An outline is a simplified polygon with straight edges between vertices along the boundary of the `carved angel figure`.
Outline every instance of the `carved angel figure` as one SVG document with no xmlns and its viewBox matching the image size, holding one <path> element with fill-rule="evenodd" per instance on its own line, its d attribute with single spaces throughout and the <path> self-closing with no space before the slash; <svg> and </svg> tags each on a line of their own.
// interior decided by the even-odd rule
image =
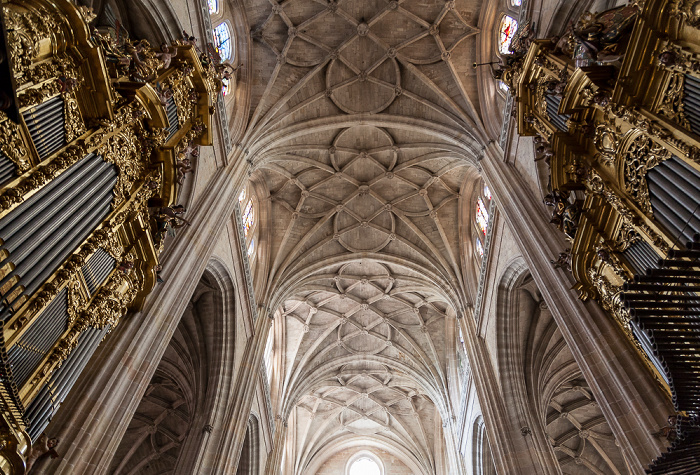
<svg viewBox="0 0 700 475">
<path fill-rule="evenodd" d="M 26 462 L 26 473 L 29 474 L 37 461 L 47 457 L 56 458 L 60 456 L 55 449 L 59 442 L 59 439 L 55 438 L 49 438 L 43 433 L 32 446 Z"/>
</svg>

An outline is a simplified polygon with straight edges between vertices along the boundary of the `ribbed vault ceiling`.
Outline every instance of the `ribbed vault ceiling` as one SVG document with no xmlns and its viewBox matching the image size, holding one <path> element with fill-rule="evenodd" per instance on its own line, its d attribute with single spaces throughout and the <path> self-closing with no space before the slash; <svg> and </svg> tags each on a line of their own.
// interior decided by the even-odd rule
<svg viewBox="0 0 700 475">
<path fill-rule="evenodd" d="M 295 465 L 301 474 L 323 448 L 360 435 L 408 458 L 427 474 L 435 471 L 435 440 L 440 436 L 441 419 L 448 421 L 453 413 L 447 398 L 445 318 L 463 314 L 469 301 L 465 275 L 473 271 L 462 247 L 468 233 L 461 211 L 469 184 L 478 178 L 475 166 L 485 140 L 479 117 L 474 69 L 479 1 L 289 0 L 283 2 L 255 0 L 245 3 L 252 39 L 252 94 L 248 126 L 240 146 L 246 151 L 260 198 L 260 216 L 264 217 L 257 264 L 259 300 L 286 319 L 286 353 L 282 416 L 296 415 Z"/>
</svg>

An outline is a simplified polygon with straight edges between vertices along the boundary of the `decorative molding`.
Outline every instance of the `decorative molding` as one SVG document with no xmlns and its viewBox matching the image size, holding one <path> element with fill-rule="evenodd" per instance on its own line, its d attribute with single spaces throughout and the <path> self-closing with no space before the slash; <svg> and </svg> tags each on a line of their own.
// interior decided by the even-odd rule
<svg viewBox="0 0 700 475">
<path fill-rule="evenodd" d="M 231 153 L 232 147 L 229 130 L 227 117 L 225 107 L 225 103 L 223 93 L 219 91 L 217 98 L 216 107 L 217 111 L 217 115 L 219 119 L 220 129 L 223 139 L 226 157 Z M 207 3 L 205 0 L 200 0 L 200 7 L 202 14 L 206 42 L 213 42 L 213 29 Z"/>
<path fill-rule="evenodd" d="M 263 382 L 264 393 L 265 399 L 265 407 L 267 414 L 267 418 L 270 424 L 271 434 L 275 432 L 276 423 L 275 422 L 275 418 L 272 409 L 271 398 L 271 394 L 270 387 L 264 362 L 262 362 L 260 366 L 260 377 Z"/>
<path fill-rule="evenodd" d="M 488 263 L 492 238 L 494 233 L 493 226 L 497 209 L 495 202 L 492 198 L 489 208 L 489 220 L 487 226 L 487 231 L 484 243 L 484 253 L 482 257 L 482 262 L 479 277 L 477 295 L 473 315 L 478 326 L 481 318 L 481 314 L 486 283 Z"/>
</svg>

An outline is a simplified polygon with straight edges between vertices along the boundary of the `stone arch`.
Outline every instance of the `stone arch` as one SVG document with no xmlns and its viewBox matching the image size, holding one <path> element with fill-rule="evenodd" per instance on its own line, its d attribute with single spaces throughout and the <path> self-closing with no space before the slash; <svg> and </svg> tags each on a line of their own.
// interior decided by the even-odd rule
<svg viewBox="0 0 700 475">
<path fill-rule="evenodd" d="M 222 419 L 229 389 L 225 384 L 233 375 L 233 348 L 235 324 L 233 316 L 234 291 L 232 282 L 224 265 L 216 259 L 211 260 L 199 282 L 164 354 L 147 388 L 111 463 L 110 472 L 116 474 L 147 473 L 197 473 L 206 460 L 216 449 L 221 429 L 214 425 Z"/>
<path fill-rule="evenodd" d="M 591 393 L 571 352 L 529 272 L 519 258 L 511 264 L 502 277 L 498 292 L 498 311 L 497 328 L 499 353 L 498 361 L 505 406 L 512 431 L 511 439 L 519 455 L 518 460 L 523 470 L 535 469 L 540 473 L 588 474 L 593 473 L 627 473 L 621 452 L 615 446 L 611 431 Z"/>
<path fill-rule="evenodd" d="M 492 455 L 484 422 L 482 416 L 478 416 L 474 421 L 472 429 L 472 469 L 474 475 L 495 475 L 496 473 Z"/>
<path fill-rule="evenodd" d="M 236 475 L 258 475 L 260 471 L 260 431 L 258 419 L 255 415 L 251 414 L 247 425 L 246 434 L 240 456 Z"/>
</svg>

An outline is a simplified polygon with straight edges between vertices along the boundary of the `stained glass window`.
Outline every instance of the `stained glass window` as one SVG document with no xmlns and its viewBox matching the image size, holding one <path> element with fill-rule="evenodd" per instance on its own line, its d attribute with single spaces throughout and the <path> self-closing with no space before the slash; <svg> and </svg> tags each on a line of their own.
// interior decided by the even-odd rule
<svg viewBox="0 0 700 475">
<path fill-rule="evenodd" d="M 253 256 L 255 249 L 255 239 L 253 238 L 250 243 L 248 247 L 247 252 L 249 258 Z"/>
<path fill-rule="evenodd" d="M 506 83 L 501 80 L 498 80 L 498 87 L 503 91 L 507 93 L 508 91 L 509 93 L 509 88 L 506 84 Z"/>
<path fill-rule="evenodd" d="M 250 199 L 247 204 L 244 212 L 242 218 L 244 229 L 244 233 L 247 238 L 249 232 L 252 227 L 254 220 L 253 203 Z"/>
<path fill-rule="evenodd" d="M 209 14 L 212 15 L 217 13 L 218 11 L 218 0 L 208 0 L 208 6 Z"/>
<path fill-rule="evenodd" d="M 476 241 L 476 250 L 480 257 L 483 257 L 484 253 L 484 249 L 480 239 L 477 236 Z"/>
<path fill-rule="evenodd" d="M 479 227 L 485 236 L 486 235 L 488 223 L 489 215 L 488 217 L 488 212 L 481 197 L 477 198 L 476 215 L 476 220 Z"/>
<path fill-rule="evenodd" d="M 246 189 L 243 189 L 240 195 L 239 196 L 238 201 L 239 199 L 239 204 L 242 204 L 246 197 Z"/>
<path fill-rule="evenodd" d="M 229 60 L 231 59 L 232 48 L 231 41 L 231 36 L 229 28 L 226 23 L 221 23 L 215 27 L 213 32 L 214 38 L 214 44 L 219 55 L 222 61 Z"/>
<path fill-rule="evenodd" d="M 516 32 L 518 28 L 518 24 L 516 20 L 508 15 L 504 15 L 501 21 L 499 32 L 499 52 L 502 54 L 510 54 L 510 46 L 512 39 Z"/>
<path fill-rule="evenodd" d="M 484 185 L 484 196 L 489 200 L 493 199 L 489 188 L 487 185 Z"/>
<path fill-rule="evenodd" d="M 512 6 L 519 7 L 522 5 L 522 0 L 511 0 L 511 2 Z"/>
<path fill-rule="evenodd" d="M 225 96 L 228 94 L 230 86 L 230 80 L 225 78 L 223 78 L 222 81 L 223 86 L 222 90 L 222 94 Z"/>
</svg>

